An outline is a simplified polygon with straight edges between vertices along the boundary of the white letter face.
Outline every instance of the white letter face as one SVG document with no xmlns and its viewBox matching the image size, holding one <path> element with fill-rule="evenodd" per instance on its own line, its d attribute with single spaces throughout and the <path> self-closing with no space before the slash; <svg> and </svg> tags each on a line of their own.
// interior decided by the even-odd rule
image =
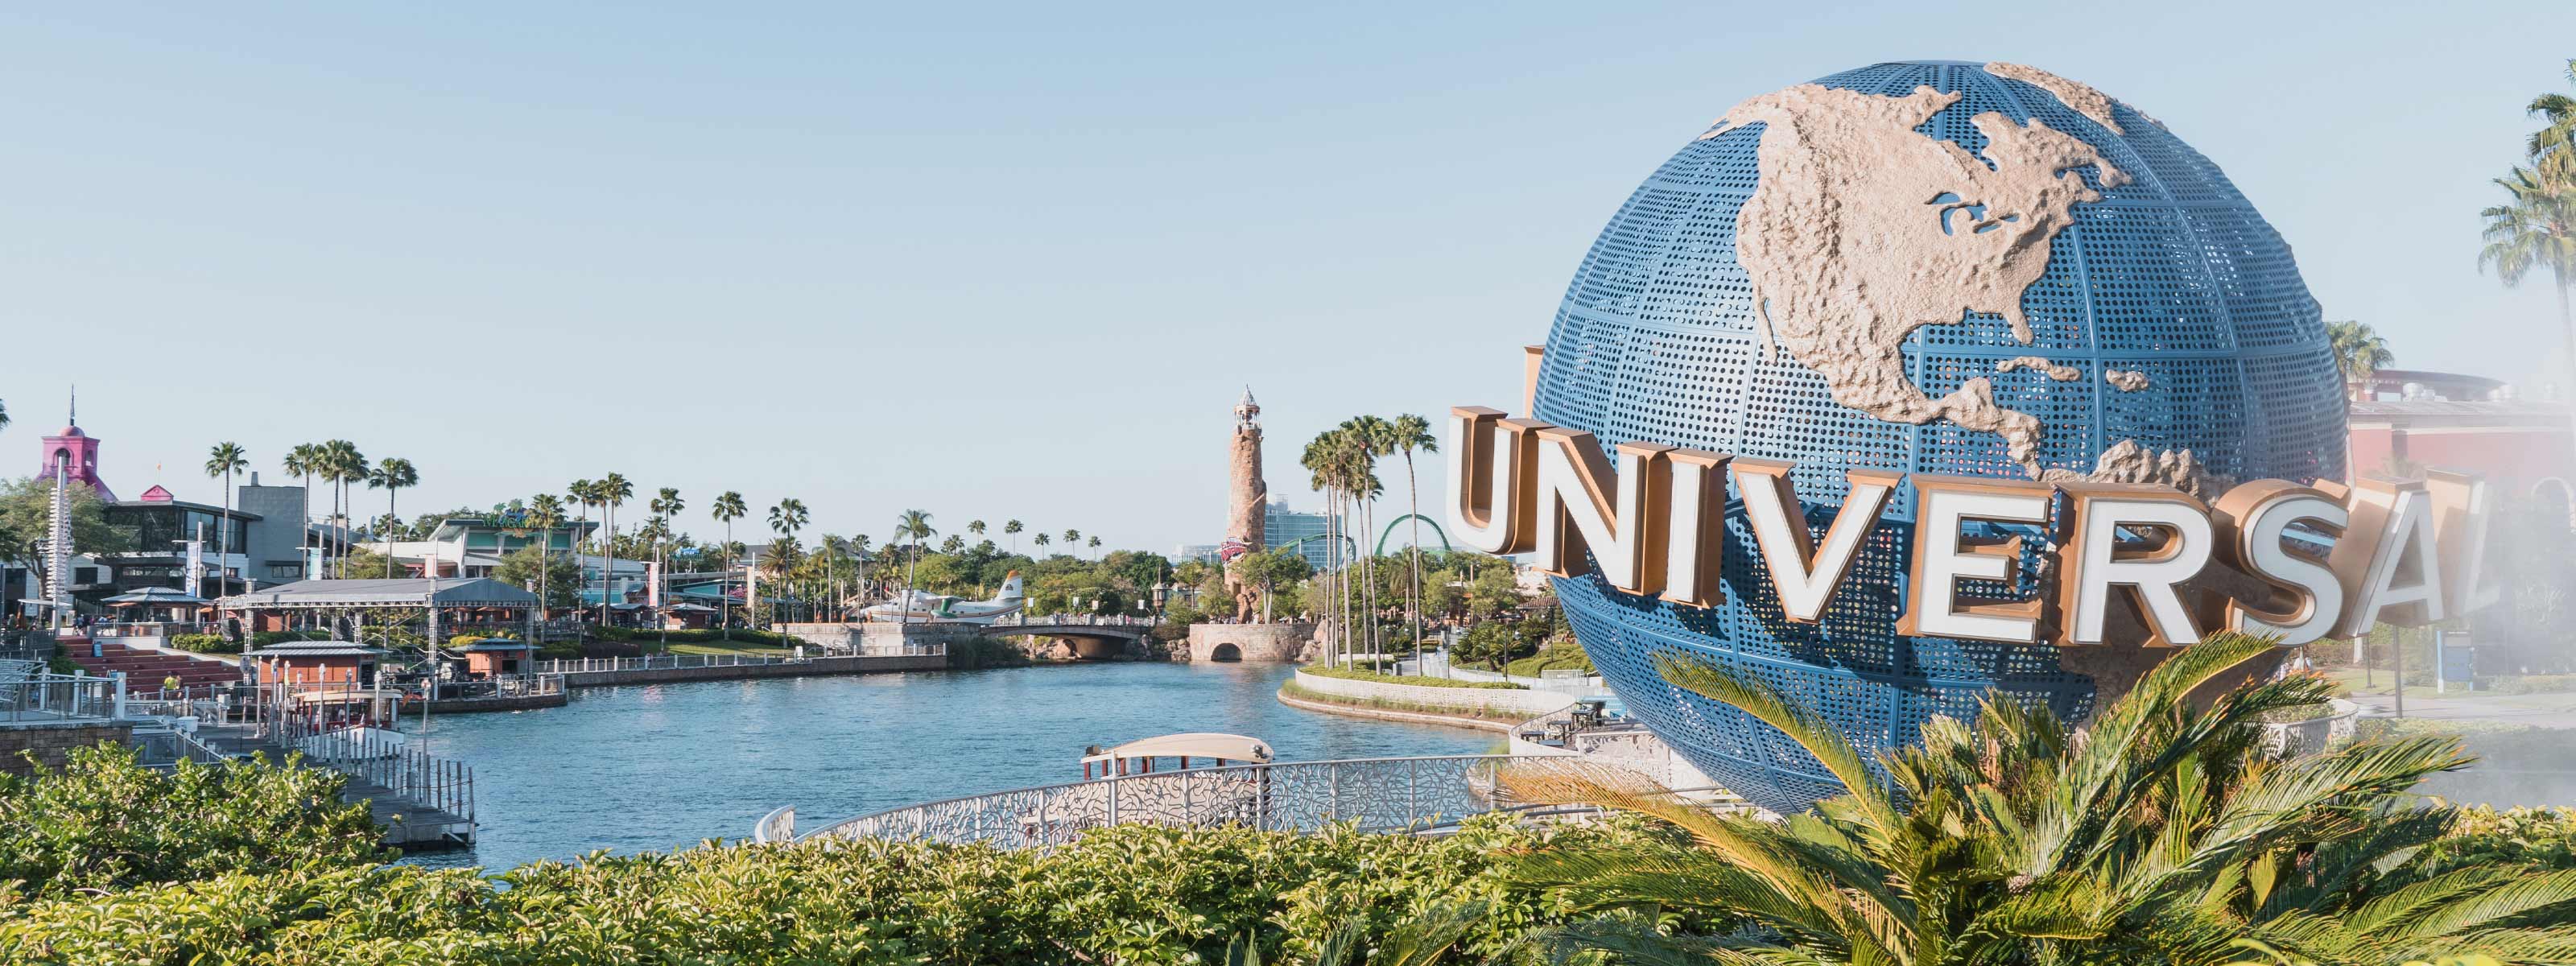
<svg viewBox="0 0 2576 966">
<path fill-rule="evenodd" d="M 2150 644 L 2186 645 L 2200 641 L 2200 631 L 2175 586 L 2198 575 L 2210 558 L 2214 544 L 2211 524 L 2199 504 L 2175 491 L 2173 498 L 2095 494 L 2071 485 L 2068 491 L 2077 495 L 2078 558 L 2070 561 L 2061 578 L 2073 581 L 2067 638 L 2073 644 L 2105 644 L 2105 627 L 2113 587 L 2129 587 L 2151 634 Z M 2164 544 L 2149 554 L 2123 554 L 2117 544 L 2120 529 L 2154 528 L 2167 535 Z"/>
<path fill-rule="evenodd" d="M 1516 506 L 1527 494 L 1518 492 L 1521 434 L 1501 424 L 1501 412 L 1479 407 L 1455 407 L 1451 413 L 1447 454 L 1449 498 L 1446 502 L 1449 536 L 1460 544 L 1485 553 L 1498 554 L 1510 552 L 1516 540 Z"/>
<path fill-rule="evenodd" d="M 2046 524 L 2052 489 L 2045 484 L 2018 484 L 1916 475 L 1916 539 L 1908 611 L 1898 630 L 1908 635 L 1964 638 L 2026 644 L 2035 640 L 2041 601 L 1963 607 L 1958 604 L 1958 583 L 1966 578 L 2010 583 L 2016 570 L 2020 540 L 2016 538 L 1999 545 L 1962 548 L 1961 526 L 1968 520 Z"/>
<path fill-rule="evenodd" d="M 2443 619 L 2444 584 L 2438 543 L 2431 522 L 2430 501 L 2421 482 L 2394 483 L 2365 479 L 2353 490 L 2352 526 L 2338 542 L 2330 559 L 2336 570 L 2346 576 L 2349 608 L 2341 628 L 2342 636 L 2361 636 L 2383 620 L 2413 627 Z"/>
<path fill-rule="evenodd" d="M 1732 458 L 1728 455 L 1695 450 L 1676 450 L 1666 455 L 1669 469 L 1668 513 L 1665 525 L 1666 559 L 1662 600 L 1694 607 L 1707 608 L 1720 605 L 1725 600 L 1720 582 L 1724 549 L 1725 469 Z"/>
<path fill-rule="evenodd" d="M 2443 610 L 2452 617 L 2467 614 L 2498 603 L 2501 591 L 2488 580 L 2485 566 L 2492 507 L 2491 489 L 2479 475 L 2435 469 L 2427 472 L 2426 490 L 2433 506 L 2433 524 L 2448 581 Z"/>
<path fill-rule="evenodd" d="M 2329 567 L 2309 555 L 2290 548 L 2285 542 L 2291 526 L 2304 522 L 2333 533 L 2343 532 L 2350 522 L 2347 508 L 2312 491 L 2295 490 L 2257 504 L 2239 524 L 2235 539 L 2237 556 L 2243 568 L 2259 579 L 2291 588 L 2302 602 L 2288 611 L 2273 614 L 2231 600 L 2226 609 L 2226 628 L 2247 635 L 2277 635 L 2283 646 L 2303 645 L 2330 636 L 2343 613 L 2344 601 L 2343 587 Z"/>
<path fill-rule="evenodd" d="M 1630 593 L 1661 593 L 1662 548 L 1655 543 L 1647 515 L 1663 509 L 1663 454 L 1668 447 L 1632 444 L 1619 447 L 1620 471 L 1613 475 L 1593 433 L 1551 427 L 1537 430 L 1536 553 L 1539 567 L 1558 576 L 1573 577 L 1585 572 L 1585 551 L 1589 548 L 1605 582 Z"/>
<path fill-rule="evenodd" d="M 1746 517 L 1778 597 L 1784 616 L 1795 622 L 1819 622 L 1836 589 L 1840 586 L 1901 476 L 1892 472 L 1848 470 L 1849 494 L 1825 533 L 1822 546 L 1817 546 L 1796 497 L 1788 463 L 1768 460 L 1737 459 L 1734 474 Z"/>
</svg>

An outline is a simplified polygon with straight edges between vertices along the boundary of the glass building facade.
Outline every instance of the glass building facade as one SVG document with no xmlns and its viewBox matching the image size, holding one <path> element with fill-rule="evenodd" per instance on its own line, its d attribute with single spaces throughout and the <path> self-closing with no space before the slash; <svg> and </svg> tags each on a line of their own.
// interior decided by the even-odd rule
<svg viewBox="0 0 2576 966">
<path fill-rule="evenodd" d="M 228 516 L 219 508 L 174 502 L 160 503 L 118 503 L 103 507 L 103 514 L 107 522 L 132 534 L 134 552 L 151 555 L 184 554 L 185 541 L 202 538 L 209 564 L 219 548 L 228 546 L 238 553 L 247 547 L 248 515 L 237 512 Z"/>
<path fill-rule="evenodd" d="M 1285 501 L 1275 500 L 1267 505 L 1265 512 L 1265 549 L 1276 549 L 1305 538 L 1313 538 L 1298 547 L 1299 552 L 1316 571 L 1326 569 L 1329 541 L 1321 539 L 1327 532 L 1327 516 L 1323 514 L 1291 511 Z"/>
</svg>

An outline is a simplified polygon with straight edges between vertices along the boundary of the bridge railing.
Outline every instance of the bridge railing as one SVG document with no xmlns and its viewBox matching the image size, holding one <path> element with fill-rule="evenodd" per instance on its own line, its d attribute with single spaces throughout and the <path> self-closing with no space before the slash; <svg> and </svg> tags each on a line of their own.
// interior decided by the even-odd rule
<svg viewBox="0 0 2576 966">
<path fill-rule="evenodd" d="M 1150 627 L 1158 623 L 1159 618 L 1111 615 L 1060 614 L 1055 615 L 1012 614 L 996 619 L 991 626 L 1007 627 L 1046 626 Z"/>
<path fill-rule="evenodd" d="M 1047 847 L 1070 843 L 1087 830 L 1126 822 L 1193 827 L 1240 825 L 1261 830 L 1311 832 L 1344 821 L 1370 832 L 1419 831 L 1448 825 L 1511 804 L 1498 794 L 1494 774 L 1504 765 L 1536 756 L 1469 755 L 1296 762 L 1180 770 L 1013 790 L 902 807 L 850 819 L 795 837 L 792 807 L 770 813 L 755 830 L 755 841 L 880 838 L 960 843 L 981 842 L 1006 848 Z"/>
</svg>

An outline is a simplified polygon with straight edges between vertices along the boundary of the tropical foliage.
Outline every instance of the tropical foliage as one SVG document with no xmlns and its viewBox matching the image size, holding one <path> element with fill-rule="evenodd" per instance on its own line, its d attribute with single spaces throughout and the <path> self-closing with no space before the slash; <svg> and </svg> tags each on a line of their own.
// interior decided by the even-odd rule
<svg viewBox="0 0 2576 966">
<path fill-rule="evenodd" d="M 342 805 L 338 797 L 346 779 L 334 772 L 242 761 L 211 768 L 186 762 L 167 772 L 140 767 L 131 748 L 105 745 L 72 751 L 62 769 L 37 766 L 27 776 L 0 774 L 0 911 L 31 899 L 60 899 L 84 893 L 214 877 L 226 873 L 261 875 L 293 869 L 365 864 L 384 857 L 376 846 L 379 834 L 363 806 Z M 15 956 L 0 956 L 0 961 L 26 962 Z"/>
<path fill-rule="evenodd" d="M 1562 905 L 1512 875 L 1511 855 L 1548 844 L 1609 845 L 1654 834 L 1635 821 L 1538 830 L 1482 819 L 1443 839 L 1124 827 L 1095 832 L 1070 849 L 1018 852 L 871 841 L 754 847 L 707 846 L 674 854 L 590 855 L 578 863 L 541 862 L 489 877 L 476 870 L 380 865 L 346 809 L 312 809 L 338 779 L 325 773 L 246 764 L 163 776 L 102 757 L 80 773 L 0 785 L 16 801 L 41 796 L 36 821 L 79 828 L 77 836 L 28 834 L 54 825 L 12 825 L 0 848 L 0 872 L 31 883 L 0 900 L 0 962 L 18 963 L 282 964 L 295 963 L 515 964 L 688 963 L 1033 964 L 1275 962 L 1414 962 L 1470 962 L 1515 953 L 1531 931 L 1567 921 Z"/>
<path fill-rule="evenodd" d="M 1984 700 L 1975 723 L 1936 718 L 1917 745 L 1871 760 L 1810 711 L 1757 683 L 1694 664 L 1665 665 L 1671 683 L 1743 711 L 1786 734 L 1850 792 L 1782 822 L 1716 817 L 1657 795 L 1620 773 L 1574 765 L 1511 776 L 1513 790 L 1532 802 L 1591 802 L 1659 817 L 1687 831 L 1689 842 L 1542 849 L 1524 867 L 1529 883 L 1557 888 L 1581 909 L 1614 914 L 1567 928 L 1564 944 L 1659 961 L 1693 958 L 1743 963 L 2213 963 L 2240 960 L 2394 963 L 2452 952 L 2554 962 L 2576 958 L 2576 934 L 2564 912 L 2576 896 L 2576 869 L 2410 866 L 2460 816 L 2450 807 L 2421 807 L 2406 793 L 2428 774 L 2468 764 L 2455 738 L 2428 736 L 2360 740 L 2325 754 L 2275 761 L 2256 752 L 2254 722 L 2267 713 L 2323 702 L 2328 685 L 2304 676 L 2238 686 L 2202 708 L 2187 697 L 2273 646 L 2268 641 L 2221 635 L 2169 658 L 2082 731 L 2009 699 Z M 1649 915 L 1677 911 L 1736 924 L 1726 933 L 1682 935 L 1656 928 Z"/>
</svg>

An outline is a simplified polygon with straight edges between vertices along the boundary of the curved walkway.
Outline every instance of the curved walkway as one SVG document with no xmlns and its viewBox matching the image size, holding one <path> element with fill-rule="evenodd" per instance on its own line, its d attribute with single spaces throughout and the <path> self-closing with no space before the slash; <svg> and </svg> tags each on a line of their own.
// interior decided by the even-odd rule
<svg viewBox="0 0 2576 966">
<path fill-rule="evenodd" d="M 1427 712 L 1377 708 L 1315 700 L 1294 696 L 1284 687 L 1275 696 L 1282 704 L 1304 710 L 1333 715 L 1410 723 L 1457 727 L 1508 733 L 1514 731 L 1521 723 Z"/>
</svg>

